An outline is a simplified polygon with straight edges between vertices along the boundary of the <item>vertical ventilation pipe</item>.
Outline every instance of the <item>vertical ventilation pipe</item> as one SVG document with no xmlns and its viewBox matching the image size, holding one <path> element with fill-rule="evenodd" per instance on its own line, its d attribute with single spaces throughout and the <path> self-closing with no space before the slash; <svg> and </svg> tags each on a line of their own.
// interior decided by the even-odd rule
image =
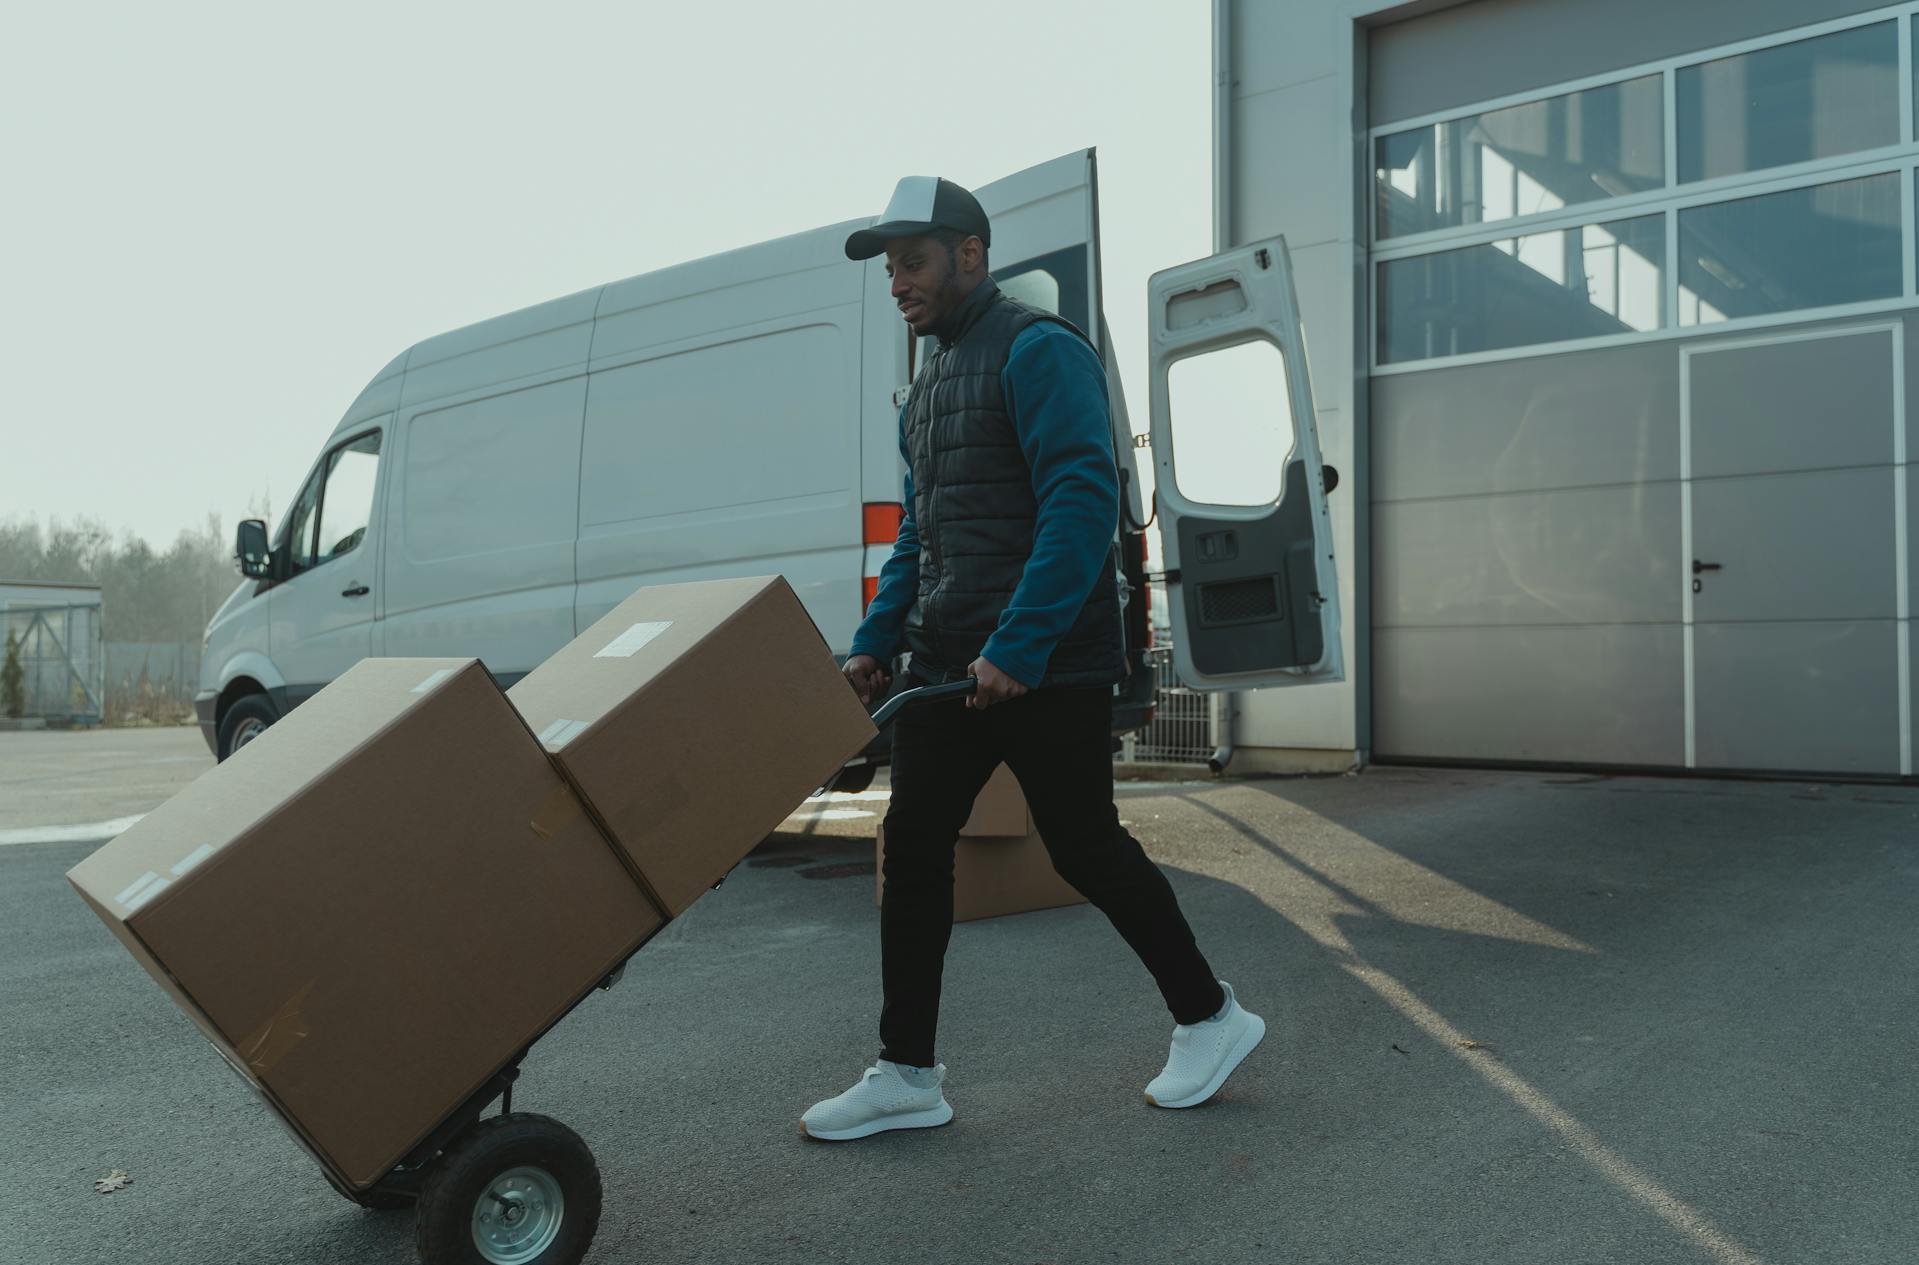
<svg viewBox="0 0 1919 1265">
<path fill-rule="evenodd" d="M 1213 250 L 1215 254 L 1232 247 L 1232 102 L 1233 70 L 1231 17 L 1233 0 L 1212 0 L 1214 97 L 1213 102 Z M 1233 728 L 1237 710 L 1235 695 L 1229 691 L 1213 697 L 1214 728 L 1219 742 L 1207 764 L 1214 774 L 1223 773 L 1234 756 Z"/>
</svg>

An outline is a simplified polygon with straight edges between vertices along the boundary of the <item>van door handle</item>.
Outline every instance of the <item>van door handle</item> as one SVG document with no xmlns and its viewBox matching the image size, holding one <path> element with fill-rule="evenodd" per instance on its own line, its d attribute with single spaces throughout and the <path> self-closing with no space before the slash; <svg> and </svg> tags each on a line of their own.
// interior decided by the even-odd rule
<svg viewBox="0 0 1919 1265">
<path fill-rule="evenodd" d="M 1717 563 L 1704 562 L 1695 558 L 1692 562 L 1692 574 L 1697 575 L 1707 571 L 1718 571 L 1722 569 L 1722 565 Z"/>
<path fill-rule="evenodd" d="M 363 584 L 359 584 L 343 590 L 341 595 L 344 597 L 357 597 L 367 595 L 370 591 L 369 587 Z"/>
</svg>

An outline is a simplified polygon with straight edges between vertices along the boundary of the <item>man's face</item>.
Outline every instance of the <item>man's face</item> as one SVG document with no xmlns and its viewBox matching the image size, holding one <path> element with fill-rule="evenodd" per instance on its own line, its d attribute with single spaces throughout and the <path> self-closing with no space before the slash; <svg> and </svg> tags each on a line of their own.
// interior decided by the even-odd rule
<svg viewBox="0 0 1919 1265">
<path fill-rule="evenodd" d="M 904 319 L 916 335 L 924 337 L 937 328 L 943 319 L 963 298 L 953 258 L 947 247 L 930 237 L 901 238 L 887 247 L 887 271 L 891 279 L 891 293 Z"/>
</svg>

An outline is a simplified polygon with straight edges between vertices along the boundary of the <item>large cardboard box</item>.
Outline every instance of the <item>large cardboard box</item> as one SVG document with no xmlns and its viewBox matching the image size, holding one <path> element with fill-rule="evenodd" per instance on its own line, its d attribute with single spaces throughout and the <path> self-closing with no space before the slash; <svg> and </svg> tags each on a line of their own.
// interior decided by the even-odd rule
<svg viewBox="0 0 1919 1265">
<path fill-rule="evenodd" d="M 660 916 L 477 660 L 365 660 L 69 872 L 82 897 L 342 1183 L 361 1190 L 379 1179 L 454 1108 L 561 1016 L 663 922 Z"/>
<path fill-rule="evenodd" d="M 1016 780 L 1003 764 L 976 799 L 973 813 L 955 846 L 954 921 L 961 922 L 1081 903 L 1086 899 L 1055 872 L 1041 837 L 1032 826 L 1029 809 Z M 876 838 L 875 902 L 882 905 L 884 897 L 885 832 L 882 824 Z M 1003 834 L 992 833 L 994 827 L 1012 827 Z"/>
<path fill-rule="evenodd" d="M 628 856 L 669 914 L 676 916 L 702 895 L 876 734 L 873 725 L 791 587 L 778 576 L 658 586 L 641 589 L 510 689 L 507 695 Z"/>
<path fill-rule="evenodd" d="M 961 837 L 1022 838 L 1032 833 L 1033 827 L 1029 809 L 1018 781 L 1008 766 L 1001 764 L 976 798 L 971 815 L 960 831 Z"/>
</svg>

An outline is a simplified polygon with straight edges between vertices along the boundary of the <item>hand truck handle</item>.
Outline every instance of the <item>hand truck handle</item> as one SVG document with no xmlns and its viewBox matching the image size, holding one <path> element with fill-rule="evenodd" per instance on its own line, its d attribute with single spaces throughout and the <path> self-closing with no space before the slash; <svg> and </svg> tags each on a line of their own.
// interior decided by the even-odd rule
<svg viewBox="0 0 1919 1265">
<path fill-rule="evenodd" d="M 876 728 L 883 728 L 902 710 L 907 707 L 949 698 L 970 697 L 975 691 L 978 682 L 974 677 L 943 684 L 918 687 L 895 694 L 871 714 Z"/>
</svg>

